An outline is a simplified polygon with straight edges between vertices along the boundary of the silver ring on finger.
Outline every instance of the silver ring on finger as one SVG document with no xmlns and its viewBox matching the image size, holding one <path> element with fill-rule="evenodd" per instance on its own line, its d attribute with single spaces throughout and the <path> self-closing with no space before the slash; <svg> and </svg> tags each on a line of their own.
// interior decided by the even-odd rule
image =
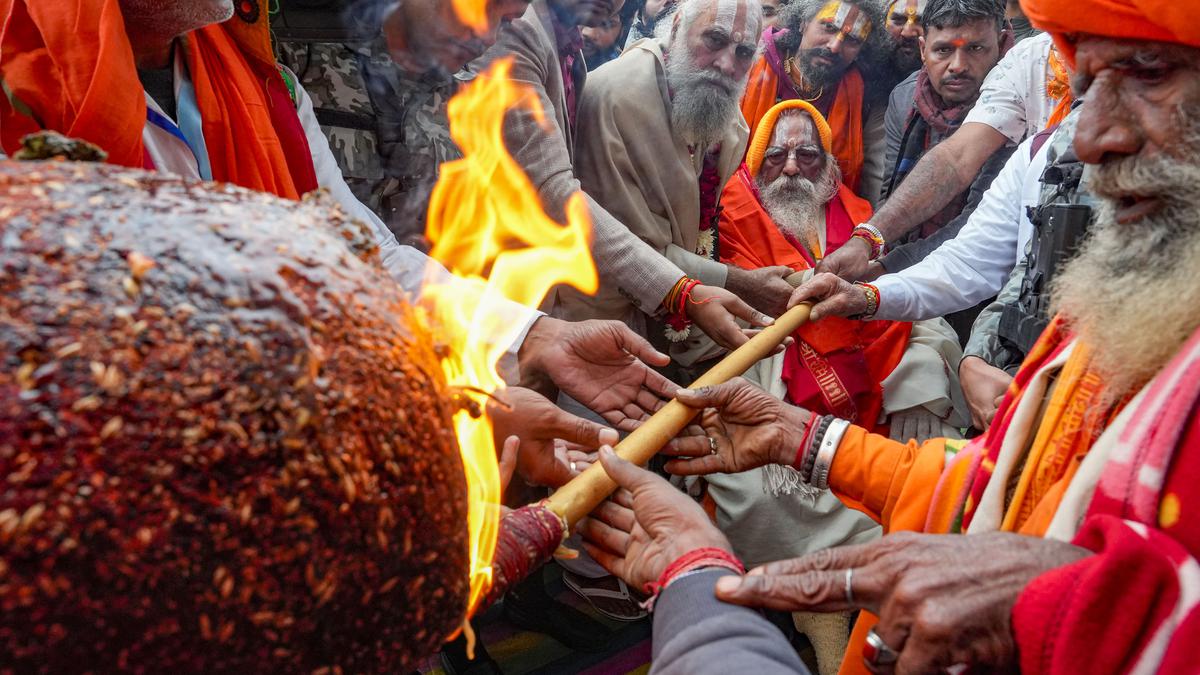
<svg viewBox="0 0 1200 675">
<path fill-rule="evenodd" d="M 847 568 L 845 576 L 845 596 L 848 604 L 853 605 L 854 603 L 854 597 L 852 588 L 853 568 Z"/>
<path fill-rule="evenodd" d="M 718 447 L 716 439 L 710 436 L 708 439 L 710 447 L 710 454 L 714 455 L 718 454 Z"/>
<path fill-rule="evenodd" d="M 898 652 L 889 646 L 878 634 L 874 627 L 868 631 L 863 649 L 863 655 L 864 661 L 868 668 L 874 671 L 879 668 L 887 667 L 895 665 L 899 658 Z"/>
<path fill-rule="evenodd" d="M 572 472 L 577 472 L 577 464 L 575 461 L 571 461 L 570 464 L 570 468 Z"/>
</svg>

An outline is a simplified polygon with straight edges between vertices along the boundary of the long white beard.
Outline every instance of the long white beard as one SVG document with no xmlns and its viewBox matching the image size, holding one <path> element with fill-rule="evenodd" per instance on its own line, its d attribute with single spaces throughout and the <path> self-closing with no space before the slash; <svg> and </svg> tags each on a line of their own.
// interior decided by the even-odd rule
<svg viewBox="0 0 1200 675">
<path fill-rule="evenodd" d="M 670 55 L 666 65 L 666 76 L 672 96 L 671 122 L 674 133 L 690 144 L 706 148 L 719 140 L 734 122 L 739 112 L 739 102 L 747 81 L 747 77 L 736 80 L 714 70 L 695 68 L 692 56 L 683 38 L 677 38 L 670 47 Z"/>
<path fill-rule="evenodd" d="M 1100 201 L 1089 237 L 1078 255 L 1067 263 L 1055 283 L 1052 296 L 1054 309 L 1062 314 L 1093 353 L 1093 365 L 1105 380 L 1106 394 L 1114 401 L 1139 390 L 1162 368 L 1200 325 L 1200 166 L 1200 117 L 1180 113 L 1185 134 L 1171 156 L 1148 159 L 1127 158 L 1089 169 L 1089 188 Z M 1117 224 L 1115 213 L 1121 197 L 1134 194 L 1161 198 L 1164 207 L 1152 215 L 1130 224 Z"/>
<path fill-rule="evenodd" d="M 789 235 L 802 244 L 821 241 L 820 230 L 825 225 L 821 216 L 826 206 L 837 193 L 841 174 L 835 159 L 827 156 L 825 169 L 816 182 L 798 176 L 790 177 L 781 174 L 777 179 L 767 184 L 759 183 L 760 193 L 764 207 L 778 228 L 785 234 Z"/>
</svg>

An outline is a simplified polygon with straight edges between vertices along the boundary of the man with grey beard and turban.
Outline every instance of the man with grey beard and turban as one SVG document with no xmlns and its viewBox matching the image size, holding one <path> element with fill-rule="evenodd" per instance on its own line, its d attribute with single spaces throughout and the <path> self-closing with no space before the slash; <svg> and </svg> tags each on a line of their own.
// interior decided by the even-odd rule
<svg viewBox="0 0 1200 675">
<path fill-rule="evenodd" d="M 716 244 L 720 191 L 740 164 L 749 134 L 737 105 L 756 54 L 762 16 L 759 3 L 746 0 L 692 0 L 681 5 L 671 20 L 659 23 L 659 38 L 638 41 L 618 59 L 594 71 L 579 101 L 576 169 L 583 190 L 641 239 L 679 265 L 689 277 L 717 282 L 760 311 L 775 317 L 790 294 L 786 268 L 747 271 L 720 263 Z M 686 301 L 691 285 L 686 283 L 674 294 L 678 298 L 665 322 L 650 326 L 650 338 L 662 344 L 669 340 L 676 361 L 687 367 L 712 351 L 711 343 L 702 339 L 678 310 Z M 595 297 L 565 290 L 558 298 L 571 315 L 605 315 L 613 309 L 631 306 L 619 289 L 604 282 Z"/>
</svg>

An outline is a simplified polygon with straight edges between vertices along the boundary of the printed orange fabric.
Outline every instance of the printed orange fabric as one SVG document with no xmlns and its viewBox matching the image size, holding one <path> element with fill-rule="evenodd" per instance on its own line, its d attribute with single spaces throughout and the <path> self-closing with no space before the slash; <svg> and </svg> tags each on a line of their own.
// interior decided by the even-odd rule
<svg viewBox="0 0 1200 675">
<path fill-rule="evenodd" d="M 906 530 L 942 533 L 964 531 L 983 490 L 991 479 L 1000 448 L 1008 434 L 1017 431 L 1013 426 L 1015 409 L 1035 376 L 1071 344 L 1071 336 L 1062 321 L 1056 317 L 1033 348 L 1005 398 L 988 433 L 959 450 L 957 442 L 936 439 L 919 446 L 914 441 L 904 445 L 855 427 L 847 432 L 830 469 L 830 487 L 843 502 L 879 520 L 887 532 Z M 1044 535 L 1081 460 L 1121 408 L 1103 405 L 1103 383 L 1090 371 L 1087 347 L 1078 343 L 1057 375 L 1054 390 L 1039 418 L 1033 421 L 1034 433 L 1019 474 L 1009 487 L 1002 529 L 1037 536 Z M 878 620 L 865 611 L 856 625 L 840 673 L 865 673 L 861 652 L 867 630 Z"/>
<path fill-rule="evenodd" d="M 1070 75 L 1059 54 L 1058 49 L 1052 49 L 1048 59 L 1047 95 L 1052 100 L 1057 101 L 1056 105 L 1049 118 L 1045 128 L 1049 129 L 1058 125 L 1069 115 L 1074 101 L 1073 91 L 1070 84 Z"/>
<path fill-rule="evenodd" d="M 1200 47 L 1200 21 L 1197 21 L 1195 3 L 1176 0 L 1022 0 L 1022 7 L 1033 25 L 1051 33 L 1069 63 L 1073 66 L 1075 57 L 1074 36 L 1081 33 L 1117 38 L 1178 43 Z"/>
<path fill-rule="evenodd" d="M 907 346 L 912 327 L 909 323 L 880 321 L 864 322 L 832 317 L 802 327 L 793 334 L 797 341 L 784 357 L 798 370 L 806 369 L 812 377 L 786 376 L 790 369 L 785 365 L 785 377 L 792 402 L 810 407 L 823 414 L 840 414 L 832 403 L 842 400 L 853 412 L 853 422 L 868 428 L 886 430 L 886 426 L 877 427 L 882 405 L 881 382 L 896 368 Z M 720 200 L 723 206 L 719 226 L 722 262 L 750 269 L 780 265 L 799 271 L 813 267 L 811 258 L 782 234 L 761 205 L 748 170 L 743 166 L 727 184 Z M 831 229 L 845 230 L 839 233 L 830 232 L 826 239 L 831 242 L 845 243 L 855 222 L 865 222 L 871 215 L 871 206 L 842 186 L 829 211 L 840 215 L 827 217 Z M 829 373 L 828 381 L 813 370 Z"/>
<path fill-rule="evenodd" d="M 832 153 L 837 159 L 843 174 L 843 183 L 856 193 L 860 186 L 864 156 L 863 125 L 863 113 L 865 86 L 861 73 L 852 66 L 841 79 L 827 117 L 832 134 L 833 144 Z M 750 128 L 750 137 L 754 138 L 758 123 L 767 112 L 779 102 L 779 80 L 776 72 L 765 55 L 760 57 L 750 71 L 747 88 L 743 96 L 741 106 L 744 117 Z"/>
<path fill-rule="evenodd" d="M 18 150 L 21 137 L 48 128 L 97 145 L 107 152 L 112 163 L 143 168 L 147 160 L 142 145 L 142 131 L 146 121 L 146 107 L 136 70 L 133 66 L 132 53 L 117 0 L 72 1 L 68 0 L 0 0 L 0 10 L 5 18 L 0 44 L 0 72 L 6 95 L 0 99 L 0 143 L 9 155 Z"/>
</svg>

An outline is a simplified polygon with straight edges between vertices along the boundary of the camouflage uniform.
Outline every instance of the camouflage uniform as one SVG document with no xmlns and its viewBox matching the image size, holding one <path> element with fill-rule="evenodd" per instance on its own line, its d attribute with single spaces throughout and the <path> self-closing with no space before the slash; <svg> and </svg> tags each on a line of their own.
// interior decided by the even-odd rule
<svg viewBox="0 0 1200 675">
<path fill-rule="evenodd" d="M 401 243 L 418 243 L 423 233 L 426 213 L 440 164 L 461 157 L 461 153 L 450 138 L 446 108 L 458 81 L 439 75 L 412 76 L 400 70 L 387 54 L 383 37 L 372 40 L 352 42 L 278 41 L 280 60 L 297 74 L 301 84 L 313 99 L 317 118 L 348 183 L 357 197 L 380 216 Z"/>
</svg>

